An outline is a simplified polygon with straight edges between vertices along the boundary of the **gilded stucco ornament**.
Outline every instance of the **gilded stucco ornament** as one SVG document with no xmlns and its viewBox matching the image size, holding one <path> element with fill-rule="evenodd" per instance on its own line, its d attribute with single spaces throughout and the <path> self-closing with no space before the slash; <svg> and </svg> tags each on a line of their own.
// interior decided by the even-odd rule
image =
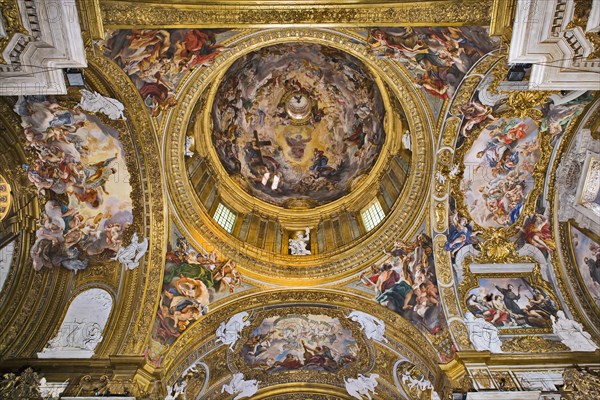
<svg viewBox="0 0 600 400">
<path fill-rule="evenodd" d="M 471 225 L 473 233 L 479 231 L 480 241 L 473 256 L 464 263 L 463 267 L 473 262 L 491 264 L 531 263 L 533 260 L 520 256 L 514 238 L 518 234 L 525 219 L 536 212 L 536 202 L 543 191 L 547 169 L 553 149 L 550 134 L 539 134 L 540 156 L 533 170 L 533 187 L 526 200 L 520 217 L 511 226 L 496 228 L 484 228 L 476 224 Z M 497 85 L 506 78 L 505 56 L 501 54 L 493 54 L 483 58 L 474 69 L 480 68 L 476 73 L 495 77 L 490 85 L 485 79 L 464 79 L 448 109 L 452 115 L 458 115 L 462 112 L 460 106 L 472 98 L 469 94 L 480 88 L 482 84 L 486 85 L 488 91 L 497 92 Z M 494 114 L 494 118 L 512 119 L 542 117 L 542 111 L 553 92 L 515 92 L 501 99 L 502 104 Z M 440 132 L 439 147 L 447 146 L 452 149 L 460 137 L 462 144 L 455 152 L 452 159 L 447 160 L 447 152 L 438 150 L 442 157 L 436 163 L 436 173 L 448 179 L 447 170 L 458 161 L 461 171 L 466 170 L 462 160 L 482 131 L 481 127 L 468 132 L 468 136 L 461 138 L 460 120 L 453 124 L 450 118 Z M 432 201 L 432 225 L 437 233 L 447 231 L 450 221 L 443 214 L 444 208 L 448 209 L 450 198 L 444 188 L 448 184 L 450 194 L 460 215 L 470 215 L 459 180 L 438 179 L 434 186 L 435 197 Z M 434 239 L 436 269 L 437 275 L 443 285 L 453 282 L 452 261 L 449 253 L 444 250 L 444 235 Z M 455 308 L 447 305 L 444 310 L 450 321 L 449 325 L 458 346 L 463 350 L 469 339 L 457 334 L 459 329 L 464 333 L 466 329 L 462 323 L 452 320 Z M 477 286 L 477 280 L 468 267 L 463 273 L 466 279 L 459 284 L 459 297 L 461 306 L 469 289 Z M 538 264 L 528 279 L 532 279 L 549 293 L 554 293 L 552 288 L 541 276 Z M 538 329 L 525 329 L 519 332 L 525 334 L 541 331 Z M 567 135 L 574 131 L 573 123 L 566 128 Z M 572 303 L 568 297 L 565 301 L 570 310 Z M 450 296 L 442 296 L 445 303 Z M 540 129 L 540 122 L 536 122 L 536 126 Z M 551 254 L 553 261 L 557 254 Z M 496 277 L 504 276 L 499 272 Z"/>
<path fill-rule="evenodd" d="M 552 341 L 539 336 L 534 336 L 529 335 L 525 336 L 520 336 L 503 340 L 501 349 L 506 353 L 541 353 L 558 352 L 569 351 L 568 347 L 557 341 Z"/>
<path fill-rule="evenodd" d="M 2 53 L 13 36 L 18 33 L 27 35 L 28 31 L 24 28 L 22 23 L 18 4 L 17 0 L 0 0 L 0 8 L 4 22 L 3 27 L 5 31 L 5 35 L 0 38 L 0 64 L 6 64 L 8 60 L 3 59 Z"/>
<path fill-rule="evenodd" d="M 202 5 L 203 6 L 177 6 L 171 7 L 149 6 L 145 4 L 124 4 L 117 2 L 101 3 L 102 19 L 105 26 L 127 26 L 166 27 L 195 26 L 200 21 L 205 21 L 203 26 L 220 28 L 227 27 L 272 26 L 275 20 L 277 25 L 288 24 L 321 24 L 343 26 L 370 26 L 435 24 L 444 25 L 450 23 L 468 25 L 485 25 L 489 22 L 490 3 L 478 1 L 469 0 L 459 3 L 448 1 L 429 3 L 413 3 L 408 7 L 403 4 L 380 6 L 366 3 L 352 6 L 328 5 L 324 6 L 306 5 L 259 5 L 250 3 Z"/>
<path fill-rule="evenodd" d="M 593 370 L 586 368 L 571 367 L 564 370 L 563 374 L 563 378 L 565 385 L 562 391 L 562 395 L 565 400 L 585 400 L 597 398 L 600 398 L 600 372 L 597 370 Z"/>
</svg>

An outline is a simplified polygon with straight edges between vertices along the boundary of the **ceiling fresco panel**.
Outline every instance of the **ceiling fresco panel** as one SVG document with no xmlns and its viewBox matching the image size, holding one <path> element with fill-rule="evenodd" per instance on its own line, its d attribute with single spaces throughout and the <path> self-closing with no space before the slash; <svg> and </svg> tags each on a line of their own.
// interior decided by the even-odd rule
<svg viewBox="0 0 600 400">
<path fill-rule="evenodd" d="M 36 233 L 37 239 L 30 251 L 35 270 L 60 266 L 76 271 L 87 268 L 89 257 L 99 255 L 107 251 L 116 252 L 123 245 L 123 232 L 133 221 L 130 179 L 125 160 L 125 154 L 118 131 L 102 122 L 99 118 L 72 106 L 58 104 L 57 99 L 42 97 L 20 97 L 15 106 L 15 112 L 20 115 L 28 148 L 37 156 L 31 163 L 23 166 L 31 183 L 37 188 L 38 194 L 47 196 L 39 227 Z"/>
</svg>

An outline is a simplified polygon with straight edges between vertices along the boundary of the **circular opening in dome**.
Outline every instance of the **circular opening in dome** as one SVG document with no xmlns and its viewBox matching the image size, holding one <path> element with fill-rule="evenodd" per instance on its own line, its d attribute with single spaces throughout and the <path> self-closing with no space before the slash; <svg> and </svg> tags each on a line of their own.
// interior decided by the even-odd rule
<svg viewBox="0 0 600 400">
<path fill-rule="evenodd" d="M 284 43 L 261 48 L 237 59 L 224 75 L 216 92 L 211 112 L 212 126 L 211 139 L 220 162 L 230 176 L 246 183 L 254 197 L 277 206 L 287 207 L 298 202 L 314 207 L 329 203 L 349 193 L 352 182 L 359 176 L 368 173 L 380 154 L 385 138 L 384 125 L 385 109 L 379 87 L 367 67 L 357 58 L 341 50 L 324 45 L 304 43 Z"/>
</svg>

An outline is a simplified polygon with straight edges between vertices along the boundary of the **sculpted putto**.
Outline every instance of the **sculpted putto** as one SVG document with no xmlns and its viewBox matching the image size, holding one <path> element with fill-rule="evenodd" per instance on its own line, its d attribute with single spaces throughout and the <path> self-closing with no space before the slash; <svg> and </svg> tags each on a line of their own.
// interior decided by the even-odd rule
<svg viewBox="0 0 600 400">
<path fill-rule="evenodd" d="M 103 96 L 96 92 L 91 92 L 85 89 L 79 90 L 82 96 L 78 106 L 85 111 L 96 113 L 99 112 L 104 114 L 109 118 L 113 120 L 122 119 L 126 119 L 123 113 L 124 109 L 124 105 L 120 102 L 118 100 Z"/>
<path fill-rule="evenodd" d="M 137 233 L 133 233 L 132 240 L 128 246 L 119 248 L 112 260 L 117 260 L 124 266 L 130 270 L 135 269 L 139 265 L 139 261 L 148 250 L 148 239 L 146 238 L 139 242 Z"/>
<path fill-rule="evenodd" d="M 240 334 L 244 327 L 250 325 L 250 321 L 248 319 L 249 314 L 246 312 L 240 312 L 229 319 L 226 323 L 222 321 L 216 332 L 216 341 L 228 345 L 231 351 L 239 338 Z"/>
<path fill-rule="evenodd" d="M 363 400 L 363 396 L 365 396 L 369 399 L 372 399 L 371 394 L 376 395 L 375 389 L 378 384 L 377 379 L 380 376 L 377 374 L 371 374 L 368 378 L 360 373 L 356 379 L 352 378 L 348 379 L 344 378 L 346 390 L 349 395 L 359 400 Z"/>
<path fill-rule="evenodd" d="M 382 342 L 387 342 L 388 340 L 384 337 L 385 331 L 385 323 L 381 320 L 366 313 L 357 310 L 351 312 L 348 316 L 351 320 L 359 323 L 364 332 L 368 339 L 370 339 Z"/>
<path fill-rule="evenodd" d="M 235 373 L 232 379 L 229 384 L 225 384 L 223 385 L 221 393 L 226 392 L 230 394 L 238 394 L 233 400 L 238 400 L 246 397 L 250 397 L 254 395 L 258 390 L 258 380 L 244 380 L 244 375 L 241 373 Z"/>
</svg>

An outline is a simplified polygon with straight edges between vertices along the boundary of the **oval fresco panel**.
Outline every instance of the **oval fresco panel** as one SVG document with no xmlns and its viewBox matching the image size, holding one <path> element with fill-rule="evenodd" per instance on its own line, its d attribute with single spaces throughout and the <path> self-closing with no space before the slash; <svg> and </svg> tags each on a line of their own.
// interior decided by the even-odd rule
<svg viewBox="0 0 600 400">
<path fill-rule="evenodd" d="M 531 118 L 500 118 L 487 125 L 481 132 L 464 157 L 465 172 L 461 184 L 461 188 L 465 196 L 465 204 L 474 221 L 483 228 L 494 228 L 507 227 L 513 225 L 520 215 L 524 204 L 534 185 L 533 171 L 540 156 L 537 124 Z"/>
<path fill-rule="evenodd" d="M 255 197 L 278 206 L 286 206 L 290 200 L 303 200 L 314 206 L 325 204 L 347 194 L 354 178 L 369 171 L 376 161 L 385 139 L 383 123 L 385 112 L 381 94 L 375 81 L 360 60 L 340 50 L 316 44 L 295 43 L 269 46 L 250 53 L 237 60 L 226 73 L 215 96 L 212 108 L 212 141 L 217 154 L 227 172 L 250 187 Z"/>
<path fill-rule="evenodd" d="M 299 314 L 266 317 L 253 331 L 242 348 L 242 356 L 246 364 L 253 369 L 257 369 L 269 373 L 274 373 L 295 370 L 307 370 L 326 371 L 335 373 L 355 363 L 359 352 L 358 344 L 353 335 L 352 331 L 341 324 L 338 318 L 325 315 Z"/>
</svg>

